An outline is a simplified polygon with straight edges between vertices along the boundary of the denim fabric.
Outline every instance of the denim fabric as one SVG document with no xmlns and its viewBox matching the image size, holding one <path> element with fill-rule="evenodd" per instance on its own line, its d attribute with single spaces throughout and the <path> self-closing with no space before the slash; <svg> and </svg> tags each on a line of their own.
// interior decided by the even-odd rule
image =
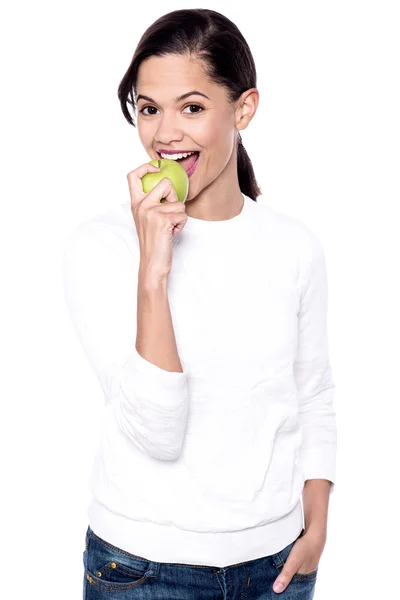
<svg viewBox="0 0 400 600">
<path fill-rule="evenodd" d="M 281 597 L 285 600 L 311 600 L 314 595 L 318 568 L 309 574 L 296 573 L 285 590 L 280 593 L 275 593 L 272 586 L 283 567 L 284 563 L 296 540 L 275 554 L 222 568 L 218 567 L 155 562 L 129 553 L 110 544 L 96 535 L 88 525 L 85 541 L 85 549 L 83 553 L 84 575 L 83 586 L 83 600 L 246 600 L 272 600 Z"/>
</svg>

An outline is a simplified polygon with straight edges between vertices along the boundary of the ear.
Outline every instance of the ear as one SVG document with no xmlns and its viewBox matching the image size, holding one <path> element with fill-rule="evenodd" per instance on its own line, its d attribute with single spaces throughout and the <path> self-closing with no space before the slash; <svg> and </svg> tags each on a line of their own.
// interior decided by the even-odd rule
<svg viewBox="0 0 400 600">
<path fill-rule="evenodd" d="M 258 106 L 259 100 L 259 91 L 255 88 L 251 88 L 245 91 L 240 97 L 237 102 L 237 106 L 235 112 L 236 129 L 241 130 L 246 128 L 254 116 Z"/>
</svg>

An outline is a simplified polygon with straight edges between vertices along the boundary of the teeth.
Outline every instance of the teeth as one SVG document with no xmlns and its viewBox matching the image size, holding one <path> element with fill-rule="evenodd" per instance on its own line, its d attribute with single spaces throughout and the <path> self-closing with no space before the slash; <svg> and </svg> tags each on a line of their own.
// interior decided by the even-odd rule
<svg viewBox="0 0 400 600">
<path fill-rule="evenodd" d="M 175 160 L 188 157 L 189 156 L 195 153 L 193 152 L 187 152 L 189 153 L 173 154 L 168 154 L 160 153 L 162 157 L 162 158 L 167 159 Z"/>
</svg>

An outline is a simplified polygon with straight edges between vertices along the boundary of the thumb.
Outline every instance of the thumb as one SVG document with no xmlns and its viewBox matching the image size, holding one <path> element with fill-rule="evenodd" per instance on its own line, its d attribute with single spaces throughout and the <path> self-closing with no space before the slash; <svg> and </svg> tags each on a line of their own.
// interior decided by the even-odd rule
<svg viewBox="0 0 400 600">
<path fill-rule="evenodd" d="M 292 553 L 293 549 L 292 550 L 285 562 L 282 571 L 276 579 L 273 585 L 273 590 L 278 593 L 282 592 L 288 586 L 292 579 L 294 574 L 296 573 L 299 567 L 295 558 Z"/>
<path fill-rule="evenodd" d="M 290 574 L 288 570 L 283 569 L 279 576 L 278 577 L 275 581 L 273 585 L 273 590 L 278 593 L 282 592 L 289 584 L 293 576 L 294 575 Z"/>
</svg>

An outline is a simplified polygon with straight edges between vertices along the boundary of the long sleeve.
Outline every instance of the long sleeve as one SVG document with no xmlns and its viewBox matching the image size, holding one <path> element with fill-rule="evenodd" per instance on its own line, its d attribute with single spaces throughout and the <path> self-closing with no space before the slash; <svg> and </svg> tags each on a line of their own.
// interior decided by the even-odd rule
<svg viewBox="0 0 400 600">
<path fill-rule="evenodd" d="M 298 461 L 304 474 L 304 479 L 326 479 L 331 481 L 330 494 L 334 491 L 336 475 L 336 451 L 337 441 L 336 416 L 333 405 L 333 397 L 335 388 L 328 353 L 327 312 L 328 288 L 325 255 L 320 239 L 314 233 L 311 237 L 311 254 L 306 262 L 301 292 L 300 305 L 298 316 L 298 335 L 297 354 L 294 364 L 294 372 L 299 404 L 299 416 L 302 427 L 303 439 Z"/>
<path fill-rule="evenodd" d="M 100 222 L 92 221 L 80 225 L 66 241 L 63 256 L 63 277 L 65 302 L 77 336 L 91 367 L 99 381 L 105 396 L 105 403 L 110 402 L 118 425 L 131 442 L 144 452 L 155 458 L 171 461 L 179 456 L 185 432 L 188 413 L 187 373 L 166 371 L 144 359 L 135 349 L 137 322 L 137 282 L 139 261 L 124 238 Z"/>
</svg>

